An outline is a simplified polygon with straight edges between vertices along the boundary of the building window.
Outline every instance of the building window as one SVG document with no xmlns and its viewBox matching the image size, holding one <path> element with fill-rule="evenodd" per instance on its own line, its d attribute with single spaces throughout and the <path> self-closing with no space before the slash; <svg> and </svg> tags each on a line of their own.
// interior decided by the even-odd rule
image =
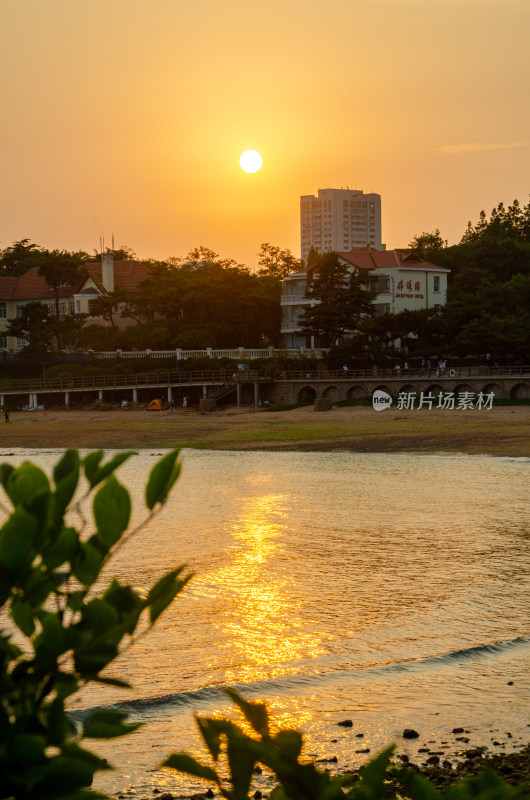
<svg viewBox="0 0 530 800">
<path fill-rule="evenodd" d="M 60 301 L 58 305 L 59 310 L 59 314 L 60 316 L 64 316 L 66 313 L 66 301 Z"/>
<path fill-rule="evenodd" d="M 19 318 L 22 316 L 23 312 L 23 305 L 19 305 L 21 306 L 17 306 L 16 311 L 16 317 Z"/>
<path fill-rule="evenodd" d="M 81 305 L 80 300 L 76 300 L 75 303 L 75 313 L 81 313 Z"/>
<path fill-rule="evenodd" d="M 9 349 L 8 348 L 8 340 L 7 336 L 3 335 L 1 336 L 0 337 L 0 349 L 5 350 Z"/>
<path fill-rule="evenodd" d="M 75 306 L 74 307 L 74 302 L 75 301 L 71 300 L 68 302 L 69 314 L 74 314 Z"/>
<path fill-rule="evenodd" d="M 434 276 L 434 290 L 435 292 L 439 292 L 440 290 L 440 277 L 438 276 Z"/>
<path fill-rule="evenodd" d="M 7 304 L 4 302 L 0 302 L 0 318 L 5 319 L 7 318 Z"/>
</svg>

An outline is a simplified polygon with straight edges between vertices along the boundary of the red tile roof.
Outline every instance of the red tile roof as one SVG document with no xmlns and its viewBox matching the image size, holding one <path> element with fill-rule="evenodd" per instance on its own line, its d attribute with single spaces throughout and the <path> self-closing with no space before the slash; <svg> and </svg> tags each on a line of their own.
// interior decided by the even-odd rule
<svg viewBox="0 0 530 800">
<path fill-rule="evenodd" d="M 387 269 L 395 268 L 408 269 L 425 269 L 448 272 L 449 270 L 428 262 L 406 250 L 389 250 L 381 251 L 368 246 L 345 252 L 338 252 L 337 255 L 342 259 L 362 270 Z"/>
<path fill-rule="evenodd" d="M 138 291 L 139 285 L 149 277 L 149 267 L 144 263 L 132 260 L 123 260 L 119 261 L 114 261 L 114 289 L 124 289 L 129 292 L 133 292 Z M 102 264 L 100 263 L 88 263 L 86 267 L 88 274 L 96 284 L 101 293 L 105 291 L 102 282 Z"/>
<path fill-rule="evenodd" d="M 54 293 L 44 277 L 38 274 L 38 268 L 36 267 L 17 277 L 0 277 L 0 300 L 28 301 L 33 300 L 49 300 L 54 298 Z M 138 291 L 139 285 L 149 277 L 149 267 L 142 263 L 130 260 L 114 261 L 114 287 L 133 292 Z M 90 263 L 85 265 L 86 273 L 84 277 L 74 285 L 59 287 L 58 292 L 59 297 L 71 297 L 79 291 L 86 280 L 86 274 L 91 277 L 101 293 L 105 291 L 102 282 L 102 263 Z"/>
</svg>

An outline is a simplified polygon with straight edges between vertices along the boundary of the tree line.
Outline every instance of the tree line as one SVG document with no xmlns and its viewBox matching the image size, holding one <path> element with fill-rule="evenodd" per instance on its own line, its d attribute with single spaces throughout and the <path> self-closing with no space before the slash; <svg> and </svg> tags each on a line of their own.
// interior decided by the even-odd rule
<svg viewBox="0 0 530 800">
<path fill-rule="evenodd" d="M 325 254 L 321 259 L 319 270 L 309 289 L 309 294 L 320 302 L 304 313 L 303 322 L 306 333 L 319 336 L 327 344 L 338 341 L 328 359 L 335 367 L 345 362 L 365 366 L 399 360 L 445 356 L 480 359 L 489 354 L 491 364 L 530 360 L 530 203 L 523 207 L 515 200 L 507 209 L 501 202 L 488 217 L 483 210 L 475 226 L 470 221 L 459 243 L 449 247 L 438 229 L 415 236 L 407 248 L 428 262 L 449 269 L 447 303 L 442 308 L 402 312 L 398 314 L 372 315 L 356 298 L 369 296 L 358 293 L 362 278 L 348 276 L 335 254 Z M 354 324 L 350 327 L 342 311 L 354 308 L 349 312 Z"/>
<path fill-rule="evenodd" d="M 348 273 L 334 253 L 310 254 L 315 273 L 306 293 L 318 302 L 302 318 L 305 333 L 319 337 L 322 345 L 334 346 L 329 361 L 369 365 L 399 358 L 450 356 L 480 358 L 489 352 L 492 363 L 530 359 L 530 201 L 524 208 L 516 199 L 508 208 L 501 203 L 488 216 L 482 211 L 476 224 L 469 223 L 459 243 L 448 246 L 438 229 L 415 236 L 407 248 L 427 261 L 450 270 L 447 304 L 440 308 L 374 316 L 367 284 L 362 277 Z M 47 250 L 25 239 L 0 252 L 0 275 L 16 276 L 36 266 L 49 284 L 54 300 L 51 310 L 48 304 L 28 303 L 17 319 L 10 322 L 8 334 L 26 337 L 32 350 L 73 349 L 189 349 L 281 346 L 281 281 L 284 276 L 304 266 L 290 251 L 267 243 L 261 245 L 254 270 L 200 246 L 183 257 L 147 261 L 150 277 L 134 295 L 118 289 L 93 301 L 92 313 L 106 319 L 108 327 L 90 325 L 82 315 L 59 315 L 59 286 L 77 282 L 90 262 L 99 260 L 99 254 Z M 127 246 L 115 251 L 115 259 L 135 259 L 135 253 Z M 131 320 L 131 326 L 121 330 L 116 323 L 120 315 Z"/>
<path fill-rule="evenodd" d="M 146 260 L 149 276 L 136 293 L 129 293 L 120 287 L 91 301 L 91 315 L 102 317 L 109 326 L 87 324 L 87 315 L 60 315 L 58 287 L 77 283 L 85 276 L 88 263 L 101 260 L 99 255 L 44 249 L 26 239 L 15 243 L 2 252 L 0 258 L 0 276 L 17 276 L 35 267 L 49 284 L 55 299 L 53 307 L 37 301 L 27 303 L 19 312 L 19 316 L 9 324 L 8 334 L 26 339 L 31 352 L 57 350 L 67 347 L 74 350 L 103 349 L 173 349 L 178 346 L 184 349 L 280 346 L 280 311 L 281 280 L 284 275 L 301 268 L 301 262 L 289 250 L 267 243 L 261 245 L 254 271 L 203 246 L 193 249 L 183 258 L 172 257 L 164 261 Z M 116 260 L 124 259 L 137 260 L 131 248 L 123 247 L 113 253 Z M 124 329 L 118 326 L 118 316 L 130 320 L 132 324 Z"/>
</svg>

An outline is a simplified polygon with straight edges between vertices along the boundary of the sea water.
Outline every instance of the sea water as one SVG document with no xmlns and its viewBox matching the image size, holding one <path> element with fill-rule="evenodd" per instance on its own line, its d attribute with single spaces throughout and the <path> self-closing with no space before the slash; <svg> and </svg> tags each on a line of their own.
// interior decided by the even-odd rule
<svg viewBox="0 0 530 800">
<path fill-rule="evenodd" d="M 108 791 L 192 793 L 205 788 L 201 783 L 157 767 L 170 752 L 185 750 L 201 758 L 203 754 L 193 715 L 234 714 L 221 688 L 234 685 L 245 697 L 266 700 L 275 725 L 303 730 L 306 756 L 336 757 L 339 771 L 354 767 L 392 742 L 416 760 L 421 746 L 435 747 L 452 759 L 467 746 L 488 745 L 492 751 L 519 748 L 529 740 L 529 660 L 530 508 L 528 502 L 530 460 L 486 457 L 335 453 L 183 452 L 183 472 L 164 510 L 144 527 L 143 489 L 149 472 L 163 452 L 142 451 L 119 469 L 118 476 L 131 492 L 138 531 L 112 562 L 107 573 L 146 592 L 164 572 L 184 563 L 195 577 L 148 635 L 126 649 L 107 674 L 127 679 L 134 688 L 126 691 L 97 685 L 85 687 L 73 705 L 74 715 L 101 705 L 123 707 L 142 728 L 124 739 L 87 743 L 117 768 L 96 778 L 95 788 Z M 16 463 L 26 457 L 49 470 L 61 454 L 49 451 L 13 451 L 1 460 Z M 404 742 L 401 731 L 410 726 L 421 734 L 415 742 Z M 454 727 L 465 727 L 467 744 L 451 733 Z M 337 726 L 344 718 L 353 720 L 351 729 Z"/>
</svg>

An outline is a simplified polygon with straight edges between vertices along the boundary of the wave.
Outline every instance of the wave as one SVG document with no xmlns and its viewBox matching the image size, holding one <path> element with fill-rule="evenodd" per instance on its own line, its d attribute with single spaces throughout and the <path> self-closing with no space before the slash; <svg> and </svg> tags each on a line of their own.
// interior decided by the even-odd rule
<svg viewBox="0 0 530 800">
<path fill-rule="evenodd" d="M 247 697 L 266 697 L 272 694 L 313 688 L 340 681 L 345 678 L 362 681 L 368 678 L 384 677 L 393 673 L 420 672 L 430 668 L 448 666 L 456 663 L 479 659 L 508 652 L 514 649 L 530 646 L 530 637 L 518 637 L 511 640 L 466 648 L 439 655 L 373 667 L 315 673 L 283 675 L 275 678 L 229 684 L 229 686 Z M 226 685 L 202 687 L 198 689 L 124 701 L 111 704 L 72 711 L 70 715 L 73 721 L 79 721 L 87 714 L 98 708 L 110 708 L 123 710 L 134 716 L 161 710 L 169 710 L 178 707 L 191 707 L 213 702 L 226 702 L 226 696 L 223 691 Z"/>
</svg>

